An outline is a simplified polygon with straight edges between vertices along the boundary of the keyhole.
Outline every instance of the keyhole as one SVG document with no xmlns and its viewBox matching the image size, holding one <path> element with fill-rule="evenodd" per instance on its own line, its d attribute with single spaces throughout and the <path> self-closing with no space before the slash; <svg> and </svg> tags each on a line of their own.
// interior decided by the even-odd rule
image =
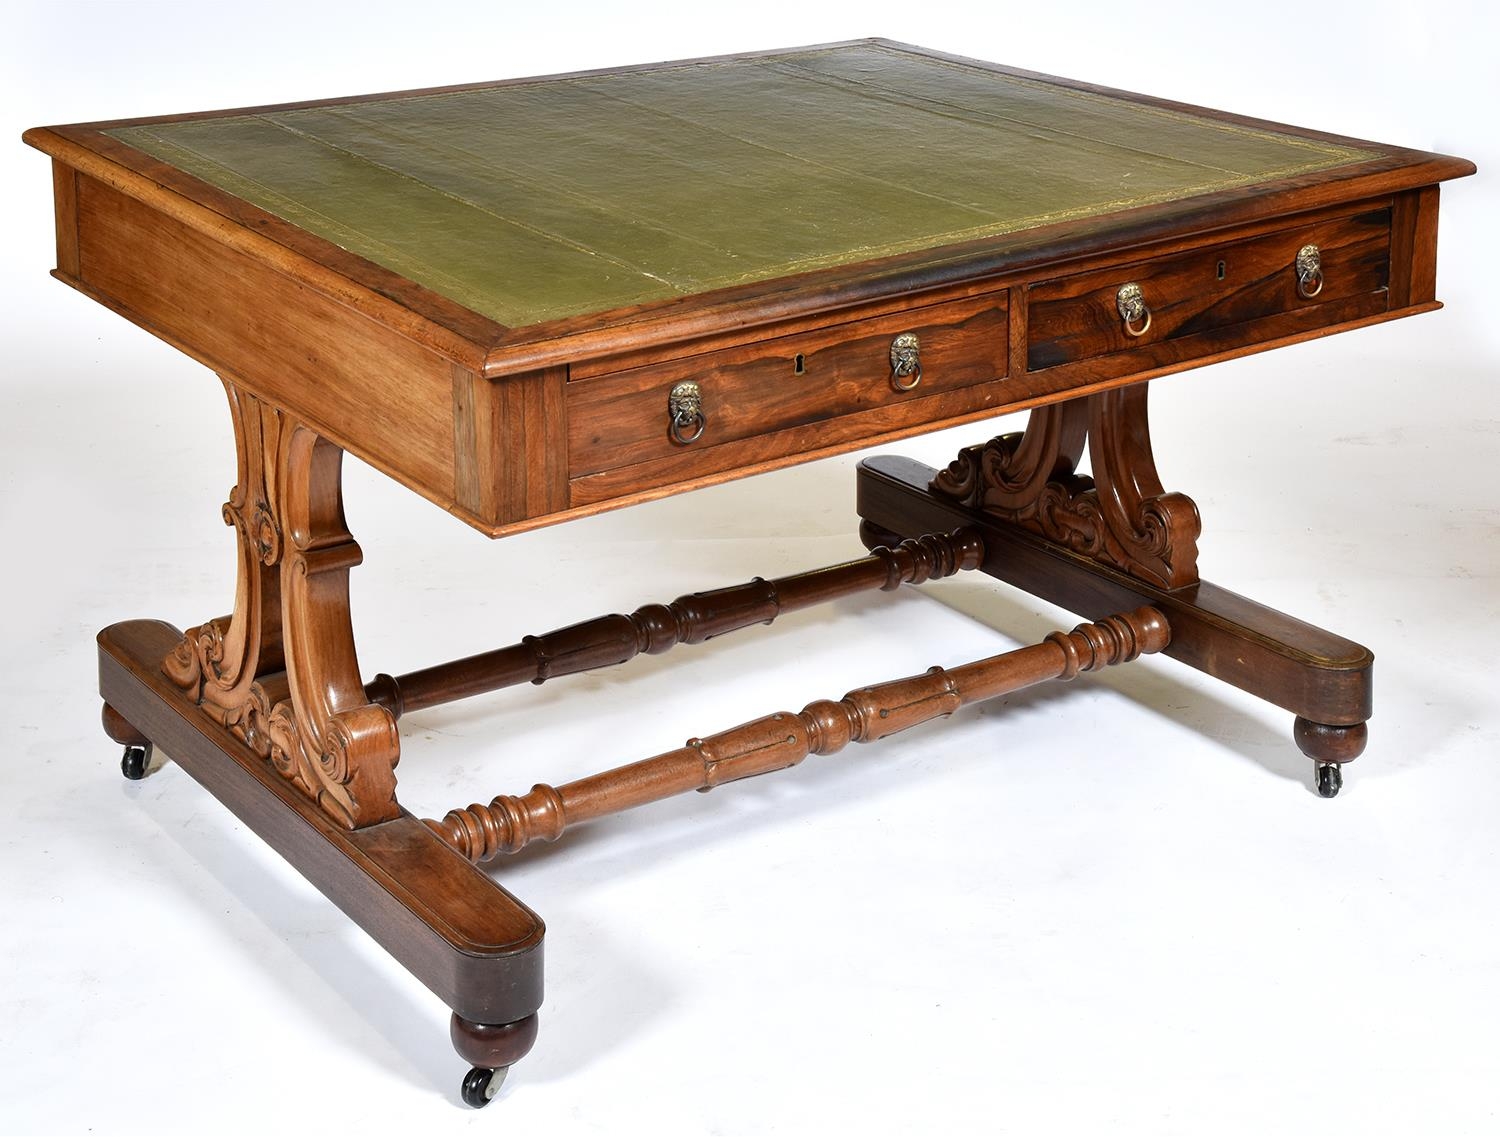
<svg viewBox="0 0 1500 1137">
<path fill-rule="evenodd" d="M 1226 262 L 1220 259 L 1217 263 L 1216 273 L 1217 279 L 1221 281 L 1226 278 Z"/>
<path fill-rule="evenodd" d="M 794 375 L 803 375 L 805 372 L 805 359 L 803 353 L 797 353 L 794 357 Z"/>
</svg>

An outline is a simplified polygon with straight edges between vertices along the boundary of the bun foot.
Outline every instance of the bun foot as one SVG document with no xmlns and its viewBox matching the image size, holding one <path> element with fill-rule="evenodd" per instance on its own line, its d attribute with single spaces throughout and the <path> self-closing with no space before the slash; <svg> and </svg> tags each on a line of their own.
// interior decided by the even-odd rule
<svg viewBox="0 0 1500 1137">
<path fill-rule="evenodd" d="M 496 1096 L 506 1077 L 509 1067 L 503 1067 L 496 1070 L 482 1067 L 475 1067 L 470 1070 L 463 1080 L 461 1088 L 461 1095 L 464 1103 L 476 1109 L 485 1107 Z"/>
<path fill-rule="evenodd" d="M 506 1077 L 509 1067 L 530 1051 L 537 1037 L 538 1019 L 535 1014 L 514 1022 L 503 1024 L 481 1024 L 464 1019 L 455 1013 L 450 1021 L 450 1035 L 456 1051 L 473 1066 L 462 1082 L 461 1095 L 464 1102 L 474 1108 L 483 1108 L 497 1094 Z"/>
<path fill-rule="evenodd" d="M 1331 725 L 1317 723 L 1298 716 L 1294 724 L 1294 738 L 1300 750 L 1316 763 L 1316 790 L 1321 797 L 1332 798 L 1338 794 L 1343 784 L 1342 765 L 1357 758 L 1365 748 L 1368 736 L 1367 724 Z"/>
</svg>

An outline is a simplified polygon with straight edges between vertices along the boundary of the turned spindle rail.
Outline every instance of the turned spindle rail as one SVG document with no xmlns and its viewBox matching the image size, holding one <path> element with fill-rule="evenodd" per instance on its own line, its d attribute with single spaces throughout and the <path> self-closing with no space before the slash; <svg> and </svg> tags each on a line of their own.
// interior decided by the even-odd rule
<svg viewBox="0 0 1500 1137">
<path fill-rule="evenodd" d="M 1070 680 L 1080 673 L 1123 663 L 1164 649 L 1171 639 L 1168 623 L 1159 611 L 1148 607 L 1048 635 L 1043 642 L 949 669 L 934 666 L 925 673 L 853 690 L 838 701 L 817 700 L 798 713 L 779 712 L 702 739 L 692 739 L 679 749 L 556 787 L 541 783 L 523 796 L 500 795 L 487 804 L 450 811 L 442 821 L 428 820 L 424 823 L 464 856 L 477 863 L 522 849 L 535 840 L 552 841 L 577 824 L 693 790 L 701 790 L 797 765 L 810 754 L 833 754 L 853 742 L 872 742 L 975 703 L 1053 679 Z"/>
<path fill-rule="evenodd" d="M 680 644 L 698 644 L 728 632 L 774 621 L 779 616 L 866 591 L 893 591 L 905 583 L 919 584 L 976 569 L 984 560 L 984 545 L 974 529 L 958 528 L 949 533 L 928 534 L 872 549 L 867 557 L 772 580 L 757 578 L 739 585 L 682 596 L 670 603 L 645 605 L 628 614 L 609 614 L 542 635 L 527 636 L 517 644 L 399 676 L 380 674 L 366 687 L 367 696 L 396 716 L 522 683 L 540 684 L 552 678 L 625 663 L 641 653 L 660 654 Z"/>
</svg>

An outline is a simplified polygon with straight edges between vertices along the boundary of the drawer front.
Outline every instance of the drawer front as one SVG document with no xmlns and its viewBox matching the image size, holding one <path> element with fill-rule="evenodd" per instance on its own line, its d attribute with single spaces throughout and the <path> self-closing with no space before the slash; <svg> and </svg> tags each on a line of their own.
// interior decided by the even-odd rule
<svg viewBox="0 0 1500 1137">
<path fill-rule="evenodd" d="M 1007 294 L 999 292 L 630 369 L 596 375 L 568 384 L 569 465 L 572 478 L 654 460 L 699 455 L 691 464 L 693 477 L 721 468 L 711 455 L 717 446 L 875 410 L 884 431 L 918 423 L 932 416 L 931 395 L 993 381 L 1006 375 L 1008 353 Z M 703 420 L 701 433 L 689 443 L 675 440 L 670 429 L 669 400 L 674 387 L 689 381 L 697 384 Z M 891 357 L 893 340 L 904 333 L 916 334 L 922 376 L 913 390 L 897 390 Z M 737 455 L 725 454 L 723 469 L 735 463 Z"/>
<path fill-rule="evenodd" d="M 1174 362 L 1193 357 L 1196 342 L 1206 353 L 1229 346 L 1220 330 L 1242 328 L 1241 343 L 1249 344 L 1297 330 L 1359 318 L 1385 311 L 1390 255 L 1390 211 L 1383 209 L 1041 283 L 1029 290 L 1027 348 L 1029 372 L 1120 354 L 1121 359 L 1104 373 L 1124 372 L 1142 364 Z M 1313 282 L 1299 290 L 1297 255 L 1307 245 L 1317 246 L 1321 269 L 1321 289 Z M 1138 315 L 1127 324 L 1120 311 L 1120 289 L 1134 283 L 1150 316 Z"/>
</svg>

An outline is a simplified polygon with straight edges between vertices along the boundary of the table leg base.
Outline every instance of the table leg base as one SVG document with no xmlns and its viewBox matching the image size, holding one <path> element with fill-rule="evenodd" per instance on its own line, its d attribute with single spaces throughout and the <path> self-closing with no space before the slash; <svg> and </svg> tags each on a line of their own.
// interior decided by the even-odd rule
<svg viewBox="0 0 1500 1137">
<path fill-rule="evenodd" d="M 861 462 L 857 482 L 861 536 L 867 545 L 885 543 L 906 535 L 970 526 L 979 531 L 987 551 L 981 571 L 1090 619 L 1144 605 L 1160 609 L 1172 627 L 1172 641 L 1163 653 L 1294 713 L 1294 738 L 1300 749 L 1317 764 L 1317 786 L 1321 796 L 1334 796 L 1342 782 L 1341 767 L 1363 751 L 1371 709 L 1372 653 L 1364 647 L 1201 580 L 1170 590 L 1144 581 L 928 489 L 938 471 L 909 459 L 886 455 Z"/>
<path fill-rule="evenodd" d="M 230 732 L 207 716 L 161 672 L 161 662 L 183 636 L 175 627 L 156 621 L 132 621 L 107 627 L 98 637 L 100 692 L 106 703 L 105 731 L 128 746 L 157 745 L 336 904 L 451 1008 L 470 1036 L 503 1041 L 502 1054 L 491 1045 L 484 1056 L 505 1058 L 504 1067 L 526 1054 L 536 1036 L 536 1013 L 542 1001 L 543 922 L 517 899 L 451 849 L 435 833 L 409 813 L 355 830 L 341 827 Z M 473 1063 L 472 1046 L 459 1046 L 456 1027 L 453 1038 L 461 1056 Z"/>
</svg>

